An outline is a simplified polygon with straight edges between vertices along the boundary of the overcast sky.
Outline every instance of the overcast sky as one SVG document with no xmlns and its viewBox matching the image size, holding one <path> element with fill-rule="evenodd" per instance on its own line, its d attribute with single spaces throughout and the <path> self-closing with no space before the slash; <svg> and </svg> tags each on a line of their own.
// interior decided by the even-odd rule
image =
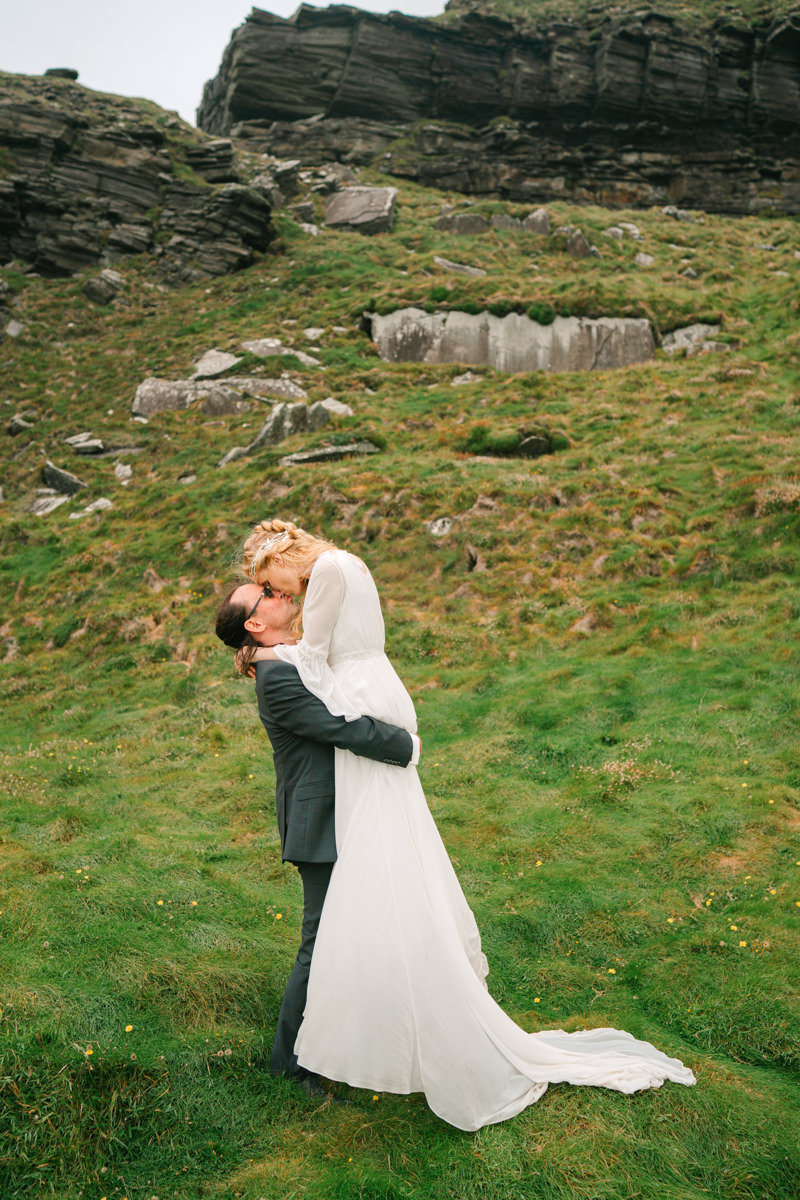
<svg viewBox="0 0 800 1200">
<path fill-rule="evenodd" d="M 204 82 L 216 75 L 222 54 L 233 30 L 244 21 L 253 6 L 245 0 L 0 0 L 0 70 L 25 74 L 40 74 L 50 67 L 70 67 L 78 70 L 80 83 L 97 90 L 149 99 L 193 122 Z M 368 0 L 353 6 L 379 13 L 397 10 L 416 16 L 432 16 L 444 10 L 444 0 Z M 266 0 L 257 6 L 286 18 L 299 7 L 297 0 Z"/>
</svg>

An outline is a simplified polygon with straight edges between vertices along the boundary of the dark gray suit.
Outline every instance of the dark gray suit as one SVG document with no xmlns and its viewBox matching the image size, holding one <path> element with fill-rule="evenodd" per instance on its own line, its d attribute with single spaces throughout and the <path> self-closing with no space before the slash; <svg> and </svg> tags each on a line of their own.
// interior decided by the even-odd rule
<svg viewBox="0 0 800 1200">
<path fill-rule="evenodd" d="M 294 666 L 280 661 L 259 661 L 256 665 L 256 690 L 260 716 L 272 744 L 276 779 L 276 808 L 283 860 L 297 864 L 304 887 L 304 913 L 301 945 L 283 998 L 270 1065 L 274 1072 L 302 1076 L 293 1048 L 304 1010 L 312 952 L 330 876 L 336 859 L 334 750 L 336 746 L 383 763 L 406 768 L 413 754 L 413 740 L 407 731 L 366 716 L 350 722 L 330 714 L 326 707 L 304 687 Z"/>
</svg>

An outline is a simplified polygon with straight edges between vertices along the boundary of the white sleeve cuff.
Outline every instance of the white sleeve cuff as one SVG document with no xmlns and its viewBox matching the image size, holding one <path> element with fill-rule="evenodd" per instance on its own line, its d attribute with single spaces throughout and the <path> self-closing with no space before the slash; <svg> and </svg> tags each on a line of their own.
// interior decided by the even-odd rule
<svg viewBox="0 0 800 1200">
<path fill-rule="evenodd" d="M 416 734 L 410 733 L 409 735 L 412 740 L 412 755 L 408 765 L 416 766 L 419 763 L 421 751 L 421 740 Z"/>
</svg>

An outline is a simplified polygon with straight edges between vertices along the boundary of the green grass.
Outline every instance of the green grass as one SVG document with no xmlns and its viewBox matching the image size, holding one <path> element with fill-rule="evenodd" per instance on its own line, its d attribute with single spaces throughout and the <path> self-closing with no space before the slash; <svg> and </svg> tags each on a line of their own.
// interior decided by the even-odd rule
<svg viewBox="0 0 800 1200">
<path fill-rule="evenodd" d="M 604 254 L 577 265 L 549 240 L 514 232 L 459 239 L 432 231 L 444 196 L 403 184 L 394 233 L 370 241 L 328 232 L 306 240 L 280 217 L 281 248 L 245 273 L 170 294 L 158 291 L 147 259 L 124 262 L 127 307 L 99 309 L 84 298 L 80 283 L 11 276 L 26 333 L 0 346 L 4 412 L 34 411 L 34 430 L 2 440 L 0 685 L 3 691 L 0 932 L 4 967 L 0 989 L 0 1191 L 11 1200 L 28 1196 L 410 1200 L 645 1199 L 788 1200 L 798 1192 L 798 961 L 800 917 L 800 761 L 797 754 L 798 476 L 796 221 L 707 217 L 679 226 L 655 211 L 612 215 L 640 225 L 643 243 L 603 239 L 608 212 L 552 205 L 553 224 L 580 224 Z M 365 556 L 384 595 L 389 651 L 419 707 L 425 792 L 485 938 L 492 993 L 526 1029 L 616 1024 L 692 1064 L 699 1084 L 628 1097 L 559 1085 L 514 1121 L 467 1136 L 439 1122 L 420 1099 L 342 1091 L 353 1103 L 321 1110 L 267 1073 L 272 1030 L 297 939 L 302 897 L 294 871 L 279 862 L 268 748 L 251 696 L 212 635 L 213 613 L 252 521 L 284 514 Z M 359 326 L 364 308 L 423 305 L 549 305 L 555 311 L 647 314 L 660 332 L 714 315 L 728 353 L 654 362 L 611 373 L 516 377 L 481 369 L 479 382 L 452 387 L 462 367 L 383 363 Z M 225 450 L 251 440 L 267 409 L 211 420 L 196 407 L 134 423 L 129 402 L 144 376 L 186 377 L 202 351 L 268 335 L 303 350 L 307 325 L 323 326 L 321 369 L 247 358 L 247 374 L 290 372 L 314 401 L 332 395 L 353 405 L 355 417 L 217 470 Z M 376 459 L 289 470 L 283 454 L 356 432 L 384 447 Z M 88 489 L 44 519 L 25 513 L 46 457 L 85 478 Z M 115 458 L 78 459 L 62 439 L 86 429 L 129 449 L 130 483 L 115 478 Z M 530 462 L 493 456 L 524 428 L 544 428 L 560 438 L 558 452 Z M 483 265 L 486 278 L 454 282 L 435 273 L 433 254 Z M 69 519 L 99 495 L 113 499 L 111 511 Z M 425 522 L 456 517 L 447 537 L 432 538 Z M 697 282 L 680 277 L 682 257 L 702 264 Z M 649 272 L 631 266 L 640 248 L 657 258 Z"/>
<path fill-rule="evenodd" d="M 738 0 L 735 5 L 724 4 L 717 0 L 696 0 L 691 5 L 684 0 L 660 0 L 651 10 L 659 15 L 673 18 L 678 25 L 688 30 L 706 27 L 722 16 L 732 21 L 744 19 L 754 23 L 768 23 L 791 11 L 795 5 L 789 0 Z M 481 11 L 498 15 L 527 26 L 532 26 L 549 21 L 570 19 L 593 30 L 609 16 L 609 10 L 592 0 L 483 0 Z M 446 12 L 438 19 L 446 23 L 474 10 L 473 0 L 450 0 Z M 642 15 L 643 10 L 633 3 L 613 7 L 610 15 L 616 17 L 624 13 Z"/>
</svg>

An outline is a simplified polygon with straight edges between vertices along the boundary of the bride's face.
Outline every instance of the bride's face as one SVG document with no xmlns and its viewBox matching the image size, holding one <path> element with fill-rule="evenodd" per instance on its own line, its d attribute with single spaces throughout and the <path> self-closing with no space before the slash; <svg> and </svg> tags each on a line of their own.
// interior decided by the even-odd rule
<svg viewBox="0 0 800 1200">
<path fill-rule="evenodd" d="M 280 554 L 276 554 L 271 560 L 268 565 L 257 573 L 257 581 L 261 584 L 268 583 L 274 592 L 281 592 L 288 595 L 300 595 L 304 590 L 304 585 L 296 569 L 287 563 Z"/>
</svg>

